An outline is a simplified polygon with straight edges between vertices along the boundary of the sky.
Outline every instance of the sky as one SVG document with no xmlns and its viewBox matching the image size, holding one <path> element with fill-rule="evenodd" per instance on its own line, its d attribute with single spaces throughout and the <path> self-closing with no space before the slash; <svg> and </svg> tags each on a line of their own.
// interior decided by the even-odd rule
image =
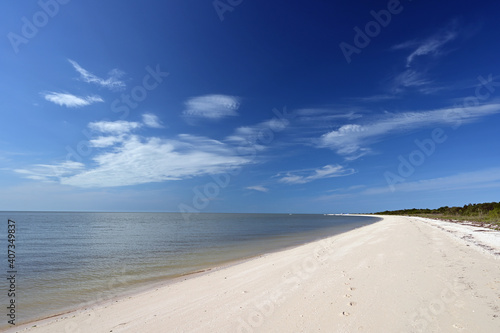
<svg viewBox="0 0 500 333">
<path fill-rule="evenodd" d="M 409 208 L 434 208 L 500 200 L 500 26 L 498 1 L 455 1 L 451 3 L 418 0 L 362 1 L 209 0 L 153 1 L 39 0 L 0 3 L 0 47 L 0 211 L 136 211 L 197 213 L 202 212 L 282 213 L 360 213 Z"/>
</svg>

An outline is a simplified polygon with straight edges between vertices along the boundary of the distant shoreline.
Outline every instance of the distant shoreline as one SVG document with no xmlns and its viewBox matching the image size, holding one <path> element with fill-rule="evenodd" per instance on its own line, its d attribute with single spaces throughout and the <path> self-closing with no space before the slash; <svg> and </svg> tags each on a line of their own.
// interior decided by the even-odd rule
<svg viewBox="0 0 500 333">
<path fill-rule="evenodd" d="M 496 230 L 500 230 L 500 202 L 489 202 L 491 203 L 468 204 L 462 207 L 456 206 L 452 207 L 444 206 L 437 209 L 417 209 L 415 208 L 374 213 L 374 215 L 391 215 L 414 216 L 441 220 L 450 222 L 465 223 L 469 223 L 470 225 L 484 227 Z"/>
</svg>

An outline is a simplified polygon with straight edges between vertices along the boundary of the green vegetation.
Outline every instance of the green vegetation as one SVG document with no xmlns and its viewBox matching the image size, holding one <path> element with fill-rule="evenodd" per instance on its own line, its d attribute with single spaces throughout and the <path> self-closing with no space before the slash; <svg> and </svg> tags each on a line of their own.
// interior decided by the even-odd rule
<svg viewBox="0 0 500 333">
<path fill-rule="evenodd" d="M 490 202 L 492 203 L 471 204 L 465 205 L 462 207 L 450 207 L 446 206 L 435 209 L 415 209 L 417 208 L 392 211 L 387 211 L 375 213 L 375 214 L 392 215 L 401 215 L 416 216 L 453 221 L 465 221 L 476 222 L 482 225 L 486 223 L 491 224 L 493 228 L 500 229 L 500 202 Z"/>
</svg>

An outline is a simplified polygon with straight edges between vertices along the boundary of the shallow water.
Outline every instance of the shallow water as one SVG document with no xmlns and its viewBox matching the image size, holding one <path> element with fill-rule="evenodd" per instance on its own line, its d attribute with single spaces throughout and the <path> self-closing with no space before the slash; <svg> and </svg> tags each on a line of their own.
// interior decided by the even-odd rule
<svg viewBox="0 0 500 333">
<path fill-rule="evenodd" d="M 1 229 L 0 238 L 7 245 L 7 219 L 16 220 L 16 320 L 17 324 L 87 304 L 91 305 L 151 283 L 168 279 L 226 262 L 280 249 L 349 230 L 374 222 L 377 218 L 352 216 L 265 214 L 194 214 L 186 221 L 180 213 L 80 213 L 58 212 L 0 212 L 0 221 L 5 224 Z M 3 271 L 7 274 L 7 253 L 5 249 Z M 2 290 L 8 290 L 7 280 L 3 279 Z M 6 320 L 0 326 L 5 328 Z"/>
</svg>

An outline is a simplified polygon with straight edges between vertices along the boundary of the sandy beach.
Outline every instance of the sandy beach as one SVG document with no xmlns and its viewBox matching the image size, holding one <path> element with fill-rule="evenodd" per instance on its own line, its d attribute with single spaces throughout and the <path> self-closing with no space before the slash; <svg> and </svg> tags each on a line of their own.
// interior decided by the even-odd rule
<svg viewBox="0 0 500 333">
<path fill-rule="evenodd" d="M 155 287 L 135 295 L 112 300 L 95 306 L 10 329 L 8 332 L 80 332 L 239 332 L 243 333 L 256 332 L 500 332 L 500 233 L 492 230 L 420 218 L 386 216 L 380 222 L 321 240 L 278 252 L 267 254 L 236 264 Z"/>
</svg>

